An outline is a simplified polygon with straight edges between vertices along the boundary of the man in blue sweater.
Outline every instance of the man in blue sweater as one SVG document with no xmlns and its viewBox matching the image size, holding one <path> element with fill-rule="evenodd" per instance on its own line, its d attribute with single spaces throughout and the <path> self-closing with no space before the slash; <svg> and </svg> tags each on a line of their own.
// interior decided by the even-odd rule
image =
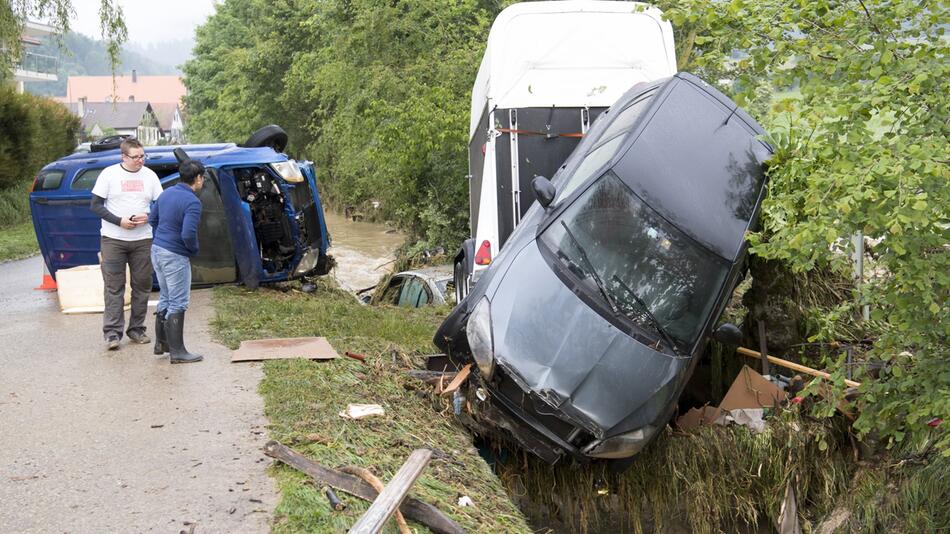
<svg viewBox="0 0 950 534">
<path fill-rule="evenodd" d="M 199 162 L 188 159 L 179 166 L 180 182 L 164 191 L 154 203 L 149 214 L 149 222 L 153 229 L 151 260 L 159 282 L 160 298 L 157 306 L 155 327 L 156 335 L 154 354 L 170 353 L 171 364 L 197 362 L 203 359 L 201 355 L 189 353 L 183 344 L 183 332 L 185 313 L 189 304 L 191 280 L 190 259 L 198 254 L 198 229 L 202 208 L 198 195 L 204 183 L 204 166 Z"/>
</svg>

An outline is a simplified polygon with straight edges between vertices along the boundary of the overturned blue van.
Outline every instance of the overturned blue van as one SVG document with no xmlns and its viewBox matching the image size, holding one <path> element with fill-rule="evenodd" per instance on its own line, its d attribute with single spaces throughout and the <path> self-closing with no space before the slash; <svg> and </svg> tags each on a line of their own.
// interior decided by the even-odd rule
<svg viewBox="0 0 950 534">
<path fill-rule="evenodd" d="M 199 233 L 200 253 L 192 260 L 193 286 L 228 283 L 240 283 L 253 288 L 262 284 L 327 273 L 333 263 L 326 253 L 330 243 L 317 185 L 314 165 L 310 162 L 293 160 L 283 153 L 287 140 L 286 134 L 275 124 L 256 131 L 244 144 L 217 144 L 145 147 L 145 165 L 156 172 L 165 190 L 178 182 L 178 162 L 173 151 L 180 147 L 191 158 L 202 162 L 207 169 L 205 185 L 199 196 L 203 207 Z M 92 152 L 72 154 L 47 165 L 36 176 L 30 196 L 32 219 L 43 259 L 54 278 L 58 270 L 83 265 L 97 264 L 100 245 L 100 219 L 89 209 L 92 188 L 103 169 L 120 161 L 119 138 L 92 145 Z"/>
</svg>

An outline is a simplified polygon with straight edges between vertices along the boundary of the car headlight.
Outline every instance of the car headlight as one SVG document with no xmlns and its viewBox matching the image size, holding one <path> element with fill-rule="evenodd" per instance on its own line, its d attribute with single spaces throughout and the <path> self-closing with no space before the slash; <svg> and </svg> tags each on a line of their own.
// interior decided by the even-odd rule
<svg viewBox="0 0 950 534">
<path fill-rule="evenodd" d="M 285 162 L 270 163 L 270 167 L 275 171 L 287 182 L 294 183 L 299 183 L 304 181 L 302 173 L 296 161 L 294 160 L 289 160 Z"/>
<path fill-rule="evenodd" d="M 609 459 L 616 459 L 630 457 L 640 452 L 649 442 L 656 432 L 657 428 L 650 425 L 647 425 L 639 429 L 602 440 L 595 441 L 583 449 L 584 454 L 591 457 Z"/>
<path fill-rule="evenodd" d="M 494 360 L 493 337 L 490 313 L 490 303 L 487 297 L 483 297 L 474 308 L 466 324 L 466 334 L 472 355 L 484 379 L 489 381 L 494 369 Z"/>
</svg>

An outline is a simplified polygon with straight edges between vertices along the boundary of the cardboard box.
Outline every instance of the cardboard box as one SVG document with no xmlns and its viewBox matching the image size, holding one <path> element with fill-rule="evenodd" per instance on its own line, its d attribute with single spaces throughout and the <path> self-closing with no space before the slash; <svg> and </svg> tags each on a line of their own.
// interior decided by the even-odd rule
<svg viewBox="0 0 950 534">
<path fill-rule="evenodd" d="M 62 312 L 67 314 L 80 313 L 102 313 L 104 309 L 104 286 L 101 271 L 99 265 L 85 265 L 66 269 L 58 270 L 56 274 L 57 291 Z M 130 275 L 127 267 L 124 301 L 126 308 L 131 304 L 131 296 Z"/>
</svg>

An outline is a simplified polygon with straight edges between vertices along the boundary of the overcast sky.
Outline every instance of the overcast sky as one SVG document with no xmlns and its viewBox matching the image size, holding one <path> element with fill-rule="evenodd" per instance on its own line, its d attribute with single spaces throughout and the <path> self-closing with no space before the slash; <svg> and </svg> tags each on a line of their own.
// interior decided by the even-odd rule
<svg viewBox="0 0 950 534">
<path fill-rule="evenodd" d="M 214 11 L 215 0 L 116 0 L 123 10 L 125 23 L 128 30 L 128 42 L 141 45 L 164 41 L 169 41 L 192 38 L 196 26 L 203 24 Z M 76 16 L 71 22 L 71 30 L 96 39 L 102 39 L 98 13 L 101 0 L 72 0 Z"/>
</svg>

